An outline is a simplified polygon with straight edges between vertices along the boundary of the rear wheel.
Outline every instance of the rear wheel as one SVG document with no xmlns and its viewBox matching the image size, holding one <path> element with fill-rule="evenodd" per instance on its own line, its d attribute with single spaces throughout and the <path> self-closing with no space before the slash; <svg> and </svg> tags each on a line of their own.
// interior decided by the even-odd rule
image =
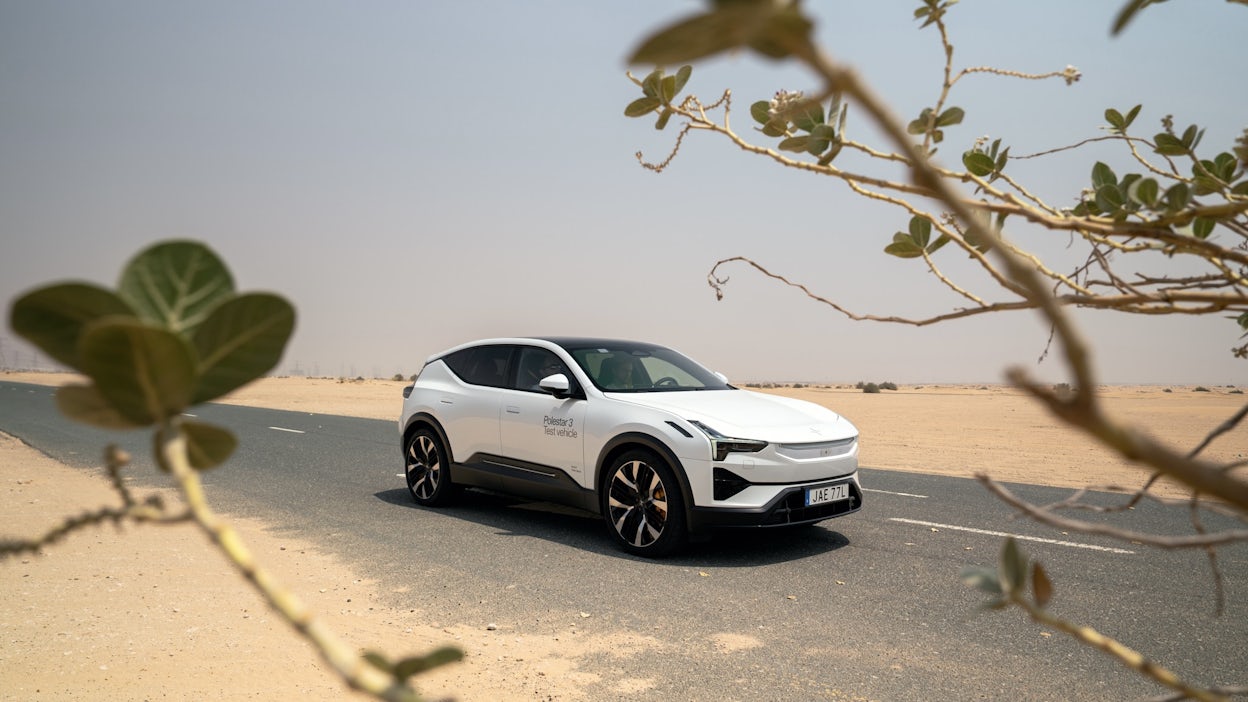
<svg viewBox="0 0 1248 702">
<path fill-rule="evenodd" d="M 408 488 L 414 500 L 420 505 L 433 506 L 445 503 L 453 491 L 447 467 L 446 453 L 436 433 L 429 429 L 423 428 L 415 432 L 409 437 L 405 450 L 405 469 Z"/>
<path fill-rule="evenodd" d="M 683 500 L 677 480 L 670 466 L 663 460 L 649 451 L 636 450 L 624 453 L 611 464 L 602 498 L 602 514 L 618 541 L 626 550 L 639 555 L 654 557 L 667 555 L 679 548 L 687 540 Z"/>
</svg>

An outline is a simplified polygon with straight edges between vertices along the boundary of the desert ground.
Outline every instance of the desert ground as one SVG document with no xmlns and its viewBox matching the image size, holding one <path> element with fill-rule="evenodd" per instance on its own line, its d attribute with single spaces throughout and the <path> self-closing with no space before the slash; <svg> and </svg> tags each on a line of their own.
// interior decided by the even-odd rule
<svg viewBox="0 0 1248 702">
<path fill-rule="evenodd" d="M 247 587 L 195 526 L 85 528 L 62 541 L 0 563 L 0 589 L 7 599 L 0 611 L 0 700 L 354 699 L 322 661 Z M 861 431 L 863 467 L 963 476 L 982 471 L 999 480 L 1070 487 L 1133 488 L 1147 475 L 1109 454 L 1075 431 L 1057 427 L 1045 413 L 1015 390 L 999 386 L 908 386 L 868 395 L 850 385 L 762 389 L 821 403 L 851 419 Z M 462 700 L 581 700 L 587 673 L 578 672 L 579 656 L 631 646 L 628 632 L 596 637 L 574 636 L 576 622 L 568 622 L 568 636 L 503 636 L 478 624 L 447 620 L 441 613 L 383 608 L 377 584 L 309 544 L 278 536 L 261 521 L 231 520 L 258 559 L 303 598 L 336 632 L 354 645 L 400 655 L 451 643 L 467 650 L 466 660 L 417 679 L 418 690 L 429 699 L 452 696 Z M 0 539 L 34 539 L 60 523 L 64 517 L 117 502 L 100 471 L 82 471 L 61 464 L 0 432 Z M 1132 387 L 1102 388 L 1110 412 L 1178 448 L 1190 449 L 1247 402 L 1235 387 Z M 402 381 L 266 378 L 225 398 L 229 403 L 394 420 L 400 410 Z M 1248 459 L 1248 427 L 1239 427 L 1215 440 L 1201 455 L 1220 463 Z M 58 385 L 73 379 L 67 375 L 2 373 L 0 380 Z M 1156 492 L 1181 499 L 1183 490 L 1168 484 Z"/>
</svg>

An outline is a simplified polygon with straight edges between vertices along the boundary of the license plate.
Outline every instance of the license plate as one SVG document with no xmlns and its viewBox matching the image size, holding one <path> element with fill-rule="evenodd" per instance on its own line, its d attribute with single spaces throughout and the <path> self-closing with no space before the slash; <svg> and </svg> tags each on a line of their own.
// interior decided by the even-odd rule
<svg viewBox="0 0 1248 702">
<path fill-rule="evenodd" d="M 841 484 L 811 488 L 806 489 L 805 500 L 806 506 L 810 506 L 850 499 L 849 485 L 846 482 Z"/>
</svg>

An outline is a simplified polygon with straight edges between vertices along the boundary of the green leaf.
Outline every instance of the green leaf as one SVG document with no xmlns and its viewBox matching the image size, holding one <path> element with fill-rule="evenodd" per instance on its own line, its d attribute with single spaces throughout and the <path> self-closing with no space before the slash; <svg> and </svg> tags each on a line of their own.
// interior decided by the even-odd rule
<svg viewBox="0 0 1248 702">
<path fill-rule="evenodd" d="M 931 108 L 924 108 L 919 117 L 909 123 L 907 127 L 907 133 L 914 135 L 921 135 L 926 133 L 932 112 Z"/>
<path fill-rule="evenodd" d="M 1092 172 L 1092 183 L 1094 188 L 1098 189 L 1105 185 L 1117 185 L 1118 181 L 1117 177 L 1113 171 L 1107 164 L 1098 161 L 1094 166 Z"/>
<path fill-rule="evenodd" d="M 93 380 L 99 392 L 126 420 L 142 425 L 149 425 L 179 413 L 189 406 L 195 382 L 195 364 L 194 353 L 184 338 L 168 330 L 148 325 L 134 319 L 112 317 L 94 322 L 87 327 L 80 344 L 83 371 Z"/>
<path fill-rule="evenodd" d="M 406 658 L 395 664 L 393 674 L 396 679 L 402 682 L 414 675 L 419 674 L 444 665 L 462 660 L 463 654 L 461 650 L 451 647 L 441 647 L 423 656 Z"/>
<path fill-rule="evenodd" d="M 1008 595 L 1020 592 L 1026 586 L 1027 570 L 1027 559 L 1020 550 L 1015 539 L 1011 537 L 1006 539 L 1001 553 L 999 571 L 1002 590 Z"/>
<path fill-rule="evenodd" d="M 1126 203 L 1126 199 L 1122 191 L 1118 186 L 1107 184 L 1096 189 L 1096 205 L 1103 212 L 1111 216 L 1123 208 Z"/>
<path fill-rule="evenodd" d="M 643 41 L 627 60 L 631 64 L 672 65 L 688 63 L 715 55 L 747 44 L 757 32 L 760 24 L 771 11 L 767 4 L 751 3 L 735 3 L 730 5 L 718 7 L 713 11 L 688 17 L 660 30 Z"/>
<path fill-rule="evenodd" d="M 661 82 L 661 97 L 664 103 L 670 103 L 677 94 L 676 87 L 676 76 L 665 76 Z"/>
<path fill-rule="evenodd" d="M 1210 236 L 1216 225 L 1216 221 L 1210 218 L 1198 217 L 1193 220 L 1192 225 L 1193 235 L 1199 239 L 1204 240 Z"/>
<path fill-rule="evenodd" d="M 227 460 L 237 447 L 237 440 L 231 432 L 223 428 L 208 424 L 188 421 L 183 421 L 180 428 L 186 442 L 189 461 L 195 470 L 204 470 L 216 467 Z"/>
<path fill-rule="evenodd" d="M 627 105 L 624 113 L 626 117 L 640 117 L 649 114 L 662 105 L 662 101 L 654 97 L 643 97 L 635 100 Z"/>
<path fill-rule="evenodd" d="M 761 100 L 753 103 L 750 107 L 750 113 L 754 120 L 760 124 L 766 124 L 770 122 L 772 118 L 770 111 L 770 101 Z"/>
<path fill-rule="evenodd" d="M 913 241 L 919 246 L 925 248 L 930 240 L 932 225 L 931 221 L 924 217 L 914 216 L 909 220 L 908 227 L 909 233 Z"/>
<path fill-rule="evenodd" d="M 769 122 L 763 126 L 761 130 L 764 135 L 774 138 L 784 136 L 786 133 L 787 124 L 782 123 L 778 122 Z"/>
<path fill-rule="evenodd" d="M 920 258 L 923 254 L 923 248 L 916 243 L 911 235 L 901 232 L 895 232 L 892 243 L 886 246 L 884 250 L 887 254 L 906 259 L 913 258 Z"/>
<path fill-rule="evenodd" d="M 78 348 L 78 343 L 86 325 L 98 319 L 110 316 L 134 316 L 133 310 L 119 297 L 111 291 L 95 285 L 84 283 L 64 283 L 35 290 L 24 295 L 13 303 L 10 314 L 10 325 L 17 334 L 28 340 L 57 361 L 71 368 L 81 370 Z"/>
<path fill-rule="evenodd" d="M 175 332 L 190 333 L 205 319 L 212 308 L 233 295 L 234 282 L 226 266 L 216 254 L 201 243 L 189 241 L 171 241 L 157 244 L 141 252 L 130 261 L 123 272 L 119 286 L 119 294 L 135 311 L 140 319 L 166 328 Z"/>
<path fill-rule="evenodd" d="M 1168 188 L 1164 196 L 1167 211 L 1171 213 L 1177 212 L 1185 208 L 1191 200 L 1191 193 L 1189 188 L 1186 183 L 1179 182 Z"/>
<path fill-rule="evenodd" d="M 1126 123 L 1122 114 L 1115 109 L 1111 108 L 1104 111 L 1104 115 L 1106 120 L 1116 131 L 1121 132 L 1125 127 Z"/>
<path fill-rule="evenodd" d="M 795 152 L 803 152 L 807 151 L 810 139 L 807 135 L 800 135 L 787 138 L 780 142 L 777 147 L 782 151 Z"/>
<path fill-rule="evenodd" d="M 963 154 L 962 160 L 964 165 L 970 173 L 981 178 L 994 172 L 995 164 L 990 156 L 980 151 L 968 151 Z"/>
<path fill-rule="evenodd" d="M 55 395 L 55 401 L 61 413 L 71 419 L 100 428 L 114 430 L 125 430 L 139 428 L 142 424 L 131 421 L 122 416 L 99 392 L 94 385 L 76 384 L 68 384 L 58 388 Z"/>
<path fill-rule="evenodd" d="M 958 107 L 950 107 L 939 116 L 936 123 L 936 127 L 944 127 L 953 126 L 961 123 L 965 117 L 965 113 L 963 109 Z"/>
<path fill-rule="evenodd" d="M 1248 179 L 1238 184 L 1232 188 L 1232 193 L 1243 196 L 1248 196 Z"/>
<path fill-rule="evenodd" d="M 677 72 L 675 76 L 675 86 L 674 94 L 679 94 L 690 78 L 692 73 L 692 65 L 683 65 Z"/>
<path fill-rule="evenodd" d="M 802 14 L 795 3 L 755 2 L 758 10 L 766 10 L 769 16 L 759 24 L 758 29 L 746 44 L 750 48 L 765 57 L 777 60 L 788 58 L 792 53 L 794 47 L 808 46 L 813 28 L 813 23 Z"/>
<path fill-rule="evenodd" d="M 1186 145 L 1177 138 L 1165 132 L 1157 134 L 1154 138 L 1155 152 L 1162 155 L 1177 156 L 1186 155 L 1189 151 Z"/>
<path fill-rule="evenodd" d="M 648 97 L 660 99 L 661 83 L 663 72 L 661 69 L 655 69 L 643 79 L 642 86 L 643 94 Z"/>
<path fill-rule="evenodd" d="M 656 121 L 655 126 L 655 130 L 661 130 L 665 128 L 673 114 L 674 114 L 670 108 L 665 108 Z"/>
<path fill-rule="evenodd" d="M 1181 139 L 1182 143 L 1190 151 L 1194 150 L 1203 136 L 1203 130 L 1198 130 L 1197 125 L 1190 125 L 1185 131 Z"/>
<path fill-rule="evenodd" d="M 1045 608 L 1051 600 L 1053 593 L 1053 587 L 1052 583 L 1043 567 L 1039 562 L 1034 562 L 1032 569 L 1032 581 L 1033 599 L 1036 605 L 1041 608 Z"/>
<path fill-rule="evenodd" d="M 812 131 L 818 126 L 824 124 L 825 120 L 825 115 L 821 104 L 813 101 L 807 101 L 796 108 L 792 113 L 791 120 L 797 128 L 808 132 Z"/>
<path fill-rule="evenodd" d="M 1158 182 L 1152 178 L 1142 178 L 1133 181 L 1127 188 L 1128 197 L 1134 202 L 1151 207 L 1156 203 L 1160 193 Z"/>
<path fill-rule="evenodd" d="M 263 375 L 277 364 L 294 327 L 295 310 L 283 297 L 266 293 L 251 293 L 236 297 L 215 309 L 194 335 L 194 345 L 199 357 L 198 375 L 199 379 L 192 398 L 193 403 L 204 402 L 221 396 Z"/>
<path fill-rule="evenodd" d="M 1125 118 L 1124 130 L 1131 125 L 1140 112 L 1142 105 L 1137 103 L 1127 114 Z"/>
<path fill-rule="evenodd" d="M 992 595 L 997 596 L 1004 594 L 996 569 L 981 567 L 966 567 L 961 574 L 961 578 L 965 584 Z"/>
</svg>

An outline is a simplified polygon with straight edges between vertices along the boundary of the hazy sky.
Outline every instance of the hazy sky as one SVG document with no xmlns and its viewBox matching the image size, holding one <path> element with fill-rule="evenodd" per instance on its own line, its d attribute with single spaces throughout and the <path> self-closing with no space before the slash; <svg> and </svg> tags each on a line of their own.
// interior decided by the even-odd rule
<svg viewBox="0 0 1248 702">
<path fill-rule="evenodd" d="M 627 120 L 622 108 L 641 93 L 626 79 L 624 57 L 642 36 L 702 5 L 672 1 L 226 2 L 0 0 L 0 297 L 6 305 L 30 287 L 66 277 L 113 284 L 128 257 L 161 238 L 195 238 L 210 244 L 230 265 L 242 290 L 277 290 L 296 303 L 299 325 L 278 372 L 379 376 L 414 373 L 430 353 L 482 336 L 561 334 L 636 338 L 669 344 L 738 380 L 996 382 L 1007 364 L 1024 364 L 1052 382 L 1065 376 L 1053 357 L 1037 368 L 1049 331 L 1029 312 L 917 328 L 853 321 L 743 268 L 732 268 L 725 299 L 718 303 L 704 279 L 716 259 L 747 255 L 860 312 L 925 316 L 961 305 L 918 264 L 881 253 L 908 216 L 855 197 L 840 181 L 785 170 L 709 135 L 692 135 L 670 169 L 659 176 L 639 167 L 633 153 L 664 159 L 677 130 L 655 132 L 652 119 Z M 950 100 L 969 113 L 965 125 L 951 129 L 939 156 L 951 163 L 979 136 L 1001 137 L 1017 156 L 1098 135 L 1104 109 L 1144 103 L 1137 131 L 1151 136 L 1165 114 L 1208 127 L 1203 145 L 1227 150 L 1248 117 L 1248 93 L 1242 85 L 1248 10 L 1213 0 L 1181 0 L 1150 8 L 1117 40 L 1107 30 L 1121 2 L 964 0 L 948 16 L 957 67 L 989 64 L 1033 73 L 1078 66 L 1084 77 L 1073 87 L 984 76 L 966 78 Z M 899 112 L 910 119 L 938 94 L 942 62 L 937 35 L 911 19 L 918 2 L 811 2 L 822 41 L 838 59 L 853 63 Z M 1103 382 L 1243 384 L 1248 366 L 1230 356 L 1237 328 L 1227 319 L 1145 319 L 1081 314 Z M 687 89 L 710 99 L 731 87 L 736 129 L 749 131 L 748 105 L 777 91 L 812 88 L 804 71 L 740 55 L 699 65 Z M 1128 169 L 1120 149 L 1098 148 L 1048 160 L 1017 162 L 1017 175 L 1052 202 L 1073 204 L 1096 158 Z M 1018 231 L 1046 255 L 1069 258 L 1066 236 Z M 968 287 L 996 298 L 995 288 L 949 253 L 945 259 Z M 0 336 L 7 364 L 32 357 L 5 326 Z M 850 106 L 850 136 L 872 134 Z"/>
</svg>

